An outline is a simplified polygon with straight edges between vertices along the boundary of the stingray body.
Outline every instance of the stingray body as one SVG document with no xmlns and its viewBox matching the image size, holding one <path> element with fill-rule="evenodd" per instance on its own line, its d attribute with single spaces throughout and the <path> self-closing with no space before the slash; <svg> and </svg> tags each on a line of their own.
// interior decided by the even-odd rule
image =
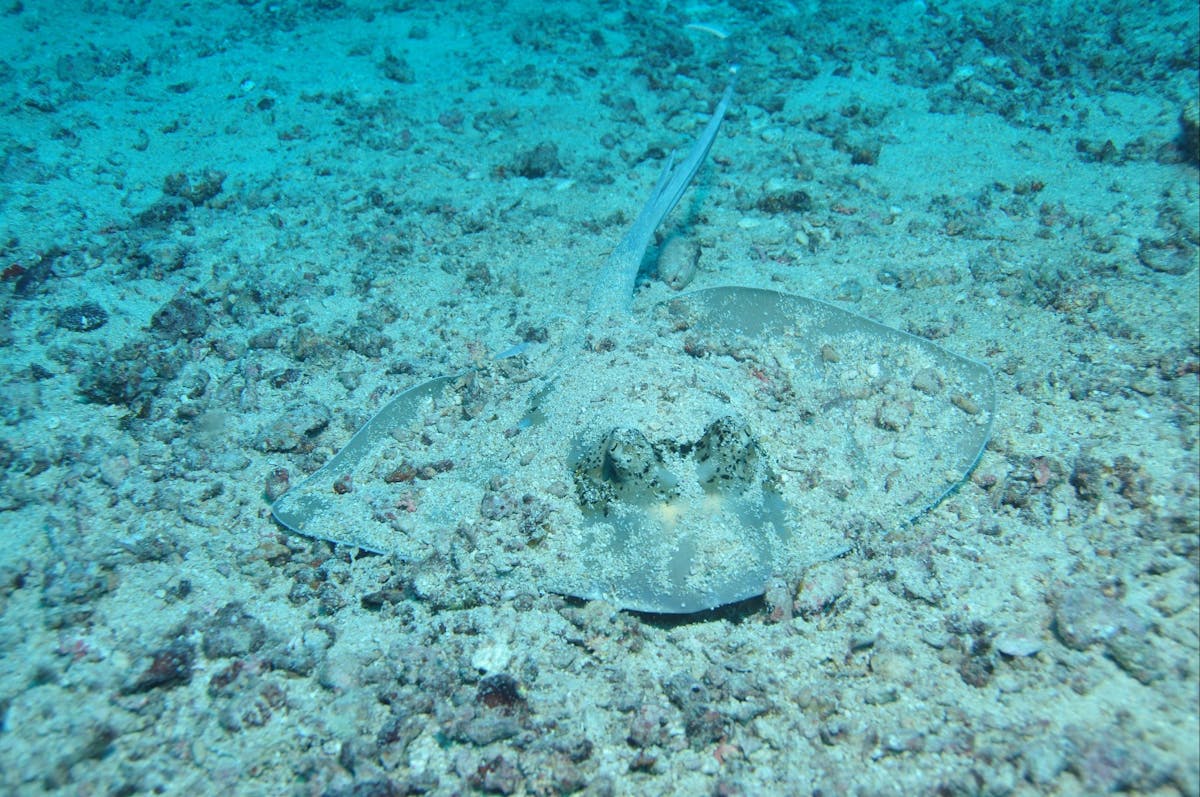
<svg viewBox="0 0 1200 797">
<path fill-rule="evenodd" d="M 682 196 L 713 144 L 731 98 L 732 82 L 697 141 L 680 164 L 669 162 L 644 208 L 601 272 L 583 321 L 547 373 L 535 373 L 520 357 L 478 370 L 428 381 L 403 392 L 365 425 L 335 457 L 272 506 L 276 520 L 298 533 L 416 560 L 451 555 L 464 538 L 495 553 L 478 564 L 490 576 L 644 612 L 689 613 L 760 595 L 771 576 L 796 577 L 807 566 L 845 552 L 851 539 L 897 527 L 935 505 L 973 469 L 991 432 L 994 384 L 988 368 L 930 342 L 813 299 L 755 288 L 727 287 L 699 290 L 640 312 L 631 310 L 635 276 L 652 235 Z"/>
</svg>

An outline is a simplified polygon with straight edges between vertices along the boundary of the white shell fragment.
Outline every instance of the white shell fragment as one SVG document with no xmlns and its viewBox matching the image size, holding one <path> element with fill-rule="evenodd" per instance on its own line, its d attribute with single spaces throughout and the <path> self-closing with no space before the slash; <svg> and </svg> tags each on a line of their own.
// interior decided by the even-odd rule
<svg viewBox="0 0 1200 797">
<path fill-rule="evenodd" d="M 994 640 L 994 645 L 997 650 L 1004 655 L 1016 658 L 1032 656 L 1041 651 L 1044 645 L 1040 639 L 1023 631 L 1015 630 L 1008 630 L 998 634 Z"/>
</svg>

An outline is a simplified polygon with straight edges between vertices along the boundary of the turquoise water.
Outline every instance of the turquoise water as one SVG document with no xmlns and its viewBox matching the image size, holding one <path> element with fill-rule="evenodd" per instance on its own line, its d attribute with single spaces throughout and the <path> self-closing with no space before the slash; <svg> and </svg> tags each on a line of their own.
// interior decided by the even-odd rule
<svg viewBox="0 0 1200 797">
<path fill-rule="evenodd" d="M 0 356 L 5 364 L 0 433 L 0 792 L 15 794 L 937 794 L 1200 794 L 1200 565 L 1198 12 L 1193 3 L 435 3 L 431 2 L 35 3 L 0 4 Z M 434 456 L 465 424 L 489 421 L 493 400 L 549 373 L 611 250 L 633 221 L 671 152 L 687 151 L 738 64 L 738 88 L 706 164 L 652 245 L 636 282 L 634 319 L 687 290 L 733 285 L 816 297 L 988 365 L 997 381 L 993 438 L 963 486 L 914 523 L 868 521 L 851 506 L 829 531 L 845 541 L 844 556 L 767 580 L 762 598 L 672 619 L 560 596 L 519 575 L 564 530 L 554 502 L 575 489 L 569 471 L 528 491 L 501 434 L 468 504 L 437 486 L 472 463 Z M 456 519 L 401 559 L 294 536 L 271 519 L 269 503 L 330 459 L 387 400 L 434 377 L 473 371 L 460 408 L 401 442 L 375 484 L 335 483 L 335 495 L 365 496 L 373 519 L 407 534 L 422 511 Z M 849 496 L 863 477 L 817 440 L 756 425 L 756 435 L 789 441 L 768 465 L 795 489 Z M 770 346 L 715 352 L 691 343 L 693 358 L 728 357 L 732 377 L 788 411 L 810 408 Z M 651 376 L 668 361 L 650 361 L 628 390 L 672 404 Z M 683 237 L 693 264 L 658 258 L 667 236 Z M 906 416 L 903 394 L 872 422 L 885 429 Z M 615 342 L 596 330 L 585 344 L 601 355 Z"/>
</svg>

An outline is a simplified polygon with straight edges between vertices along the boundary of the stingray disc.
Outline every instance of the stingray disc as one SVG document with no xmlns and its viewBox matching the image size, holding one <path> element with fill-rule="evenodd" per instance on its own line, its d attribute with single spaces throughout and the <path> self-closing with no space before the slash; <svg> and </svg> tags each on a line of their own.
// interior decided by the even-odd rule
<svg viewBox="0 0 1200 797">
<path fill-rule="evenodd" d="M 927 341 L 815 300 L 759 289 L 719 288 L 694 292 L 662 305 L 627 326 L 600 329 L 548 380 L 532 379 L 520 362 L 503 361 L 485 371 L 432 380 L 399 395 L 320 470 L 277 501 L 272 510 L 279 521 L 299 533 L 414 559 L 463 553 L 464 577 L 505 579 L 635 610 L 680 613 L 707 609 L 760 594 L 771 575 L 794 577 L 807 566 L 845 551 L 852 536 L 895 528 L 934 505 L 970 472 L 989 437 L 995 396 L 990 370 Z"/>
</svg>

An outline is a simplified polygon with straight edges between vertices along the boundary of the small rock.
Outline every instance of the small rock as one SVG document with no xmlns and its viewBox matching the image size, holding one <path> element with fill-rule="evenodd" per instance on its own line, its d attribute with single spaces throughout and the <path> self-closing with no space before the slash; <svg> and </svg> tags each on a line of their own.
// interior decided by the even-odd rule
<svg viewBox="0 0 1200 797">
<path fill-rule="evenodd" d="M 284 452 L 304 449 L 310 444 L 310 440 L 328 425 L 331 415 L 328 408 L 321 404 L 311 401 L 291 404 L 281 416 L 260 432 L 257 445 L 260 450 L 267 452 Z"/>
<path fill-rule="evenodd" d="M 901 401 L 885 400 L 877 408 L 875 421 L 878 427 L 887 431 L 900 432 L 907 428 L 913 414 L 913 408 L 911 403 Z"/>
<path fill-rule="evenodd" d="M 1144 266 L 1153 271 L 1178 276 L 1186 274 L 1196 269 L 1200 257 L 1195 246 L 1180 237 L 1161 239 L 1139 239 L 1138 259 Z"/>
<path fill-rule="evenodd" d="M 99 474 L 102 481 L 111 488 L 117 488 L 123 483 L 132 466 L 128 457 L 124 455 L 115 455 L 107 458 L 101 462 Z"/>
<path fill-rule="evenodd" d="M 1105 468 L 1103 464 L 1091 454 L 1088 449 L 1080 452 L 1074 464 L 1069 477 L 1069 482 L 1075 490 L 1077 497 L 1082 501 L 1094 503 L 1102 497 L 1104 489 L 1104 476 Z"/>
<path fill-rule="evenodd" d="M 518 153 L 513 164 L 513 171 L 519 176 L 532 179 L 542 178 L 562 172 L 562 165 L 558 158 L 556 145 L 550 142 L 542 142 L 532 149 Z"/>
<path fill-rule="evenodd" d="M 1026 657 L 1035 655 L 1043 649 L 1043 644 L 1037 637 L 1018 630 L 1000 632 L 994 640 L 994 646 L 1002 654 L 1012 657 Z"/>
<path fill-rule="evenodd" d="M 1035 785 L 1048 785 L 1054 782 L 1067 767 L 1067 761 L 1063 743 L 1059 740 L 1051 738 L 1044 738 L 1033 741 L 1023 751 L 1022 756 L 1025 766 L 1025 777 Z"/>
<path fill-rule="evenodd" d="M 670 738 L 667 716 L 660 706 L 651 704 L 644 704 L 639 707 L 631 722 L 627 736 L 627 742 L 636 748 L 642 749 L 650 747 L 664 745 Z"/>
<path fill-rule="evenodd" d="M 767 214 L 794 213 L 803 213 L 809 211 L 813 205 L 811 197 L 808 192 L 798 188 L 778 187 L 772 187 L 755 200 L 755 208 Z"/>
<path fill-rule="evenodd" d="M 164 196 L 179 197 L 194 205 L 200 205 L 214 198 L 221 192 L 226 174 L 218 170 L 208 169 L 198 175 L 190 175 L 181 172 L 171 174 L 164 178 L 163 189 Z"/>
<path fill-rule="evenodd" d="M 843 565 L 836 561 L 817 563 L 805 571 L 796 596 L 795 607 L 802 617 L 808 618 L 825 612 L 834 606 L 846 589 L 846 577 Z"/>
<path fill-rule="evenodd" d="M 1125 672 L 1143 684 L 1149 684 L 1162 678 L 1164 674 L 1163 664 L 1147 636 L 1128 632 L 1119 633 L 1105 641 L 1106 651 L 1111 659 Z"/>
<path fill-rule="evenodd" d="M 1093 587 L 1079 586 L 1070 588 L 1057 597 L 1054 615 L 1054 630 L 1067 646 L 1077 650 L 1084 650 L 1097 642 L 1113 638 L 1124 630 L 1138 636 L 1145 634 L 1145 625 L 1135 613 Z"/>
<path fill-rule="evenodd" d="M 182 296 L 172 299 L 155 312 L 151 320 L 151 329 L 161 337 L 173 340 L 190 340 L 203 334 L 209 323 L 209 315 L 203 304 L 189 297 Z"/>
<path fill-rule="evenodd" d="M 152 661 L 145 671 L 130 685 L 123 691 L 127 694 L 137 694 L 160 688 L 168 689 L 189 683 L 192 678 L 195 659 L 195 649 L 192 644 L 182 639 L 177 639 L 166 646 L 157 650 L 152 654 Z"/>
<path fill-rule="evenodd" d="M 911 730 L 902 730 L 885 734 L 880 740 L 881 747 L 887 754 L 895 754 L 909 752 L 921 752 L 925 747 L 925 735 L 919 731 Z"/>
<path fill-rule="evenodd" d="M 202 649 L 207 659 L 240 657 L 259 651 L 266 638 L 266 626 L 246 610 L 241 603 L 231 602 L 222 607 L 211 619 L 204 633 Z"/>
<path fill-rule="evenodd" d="M 912 387 L 917 390 L 928 395 L 937 395 L 942 389 L 944 383 L 940 373 L 935 369 L 926 367 L 922 369 L 915 374 L 912 381 Z"/>
<path fill-rule="evenodd" d="M 468 779 L 474 787 L 485 792 L 501 794 L 512 794 L 520 788 L 523 781 L 523 777 L 517 768 L 500 754 L 479 766 L 476 771 Z"/>
<path fill-rule="evenodd" d="M 480 747 L 499 741 L 517 736 L 521 730 L 520 721 L 515 717 L 489 711 L 487 714 L 469 719 L 456 729 L 454 736 Z"/>
<path fill-rule="evenodd" d="M 524 705 L 525 699 L 521 696 L 517 682 L 512 676 L 502 673 L 497 673 L 483 678 L 478 684 L 476 698 L 477 702 L 487 707 L 501 709 L 507 712 Z"/>
<path fill-rule="evenodd" d="M 1188 101 L 1181 110 L 1179 118 L 1180 130 L 1178 145 L 1184 159 L 1193 164 L 1200 164 L 1200 103 L 1193 99 Z"/>
<path fill-rule="evenodd" d="M 941 605 L 944 597 L 938 578 L 930 562 L 909 557 L 895 559 L 895 578 L 893 583 L 898 586 L 901 595 L 911 601 L 919 601 L 935 607 Z"/>
<path fill-rule="evenodd" d="M 59 312 L 56 319 L 56 325 L 61 328 L 76 332 L 89 332 L 100 328 L 107 323 L 108 315 L 104 308 L 95 302 L 85 302 L 85 303 L 66 308 Z"/>
</svg>

